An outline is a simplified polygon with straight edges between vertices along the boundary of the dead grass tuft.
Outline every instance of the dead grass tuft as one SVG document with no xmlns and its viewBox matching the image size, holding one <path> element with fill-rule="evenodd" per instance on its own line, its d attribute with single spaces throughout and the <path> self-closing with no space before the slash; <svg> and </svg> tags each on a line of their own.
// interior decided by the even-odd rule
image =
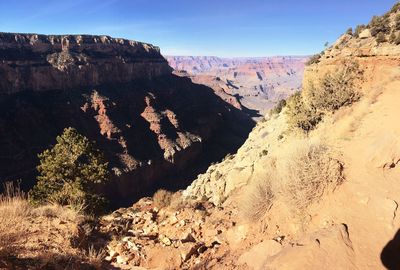
<svg viewBox="0 0 400 270">
<path fill-rule="evenodd" d="M 266 165 L 266 174 L 261 177 L 253 177 L 252 181 L 247 186 L 239 202 L 239 213 L 245 220 L 254 221 L 262 220 L 273 204 L 275 200 L 279 200 L 288 205 L 293 213 L 293 216 L 301 219 L 304 215 L 307 208 L 313 203 L 317 201 L 324 195 L 335 190 L 334 189 L 344 181 L 343 172 L 343 167 L 339 160 L 334 158 L 333 152 L 324 144 L 303 139 L 295 141 L 286 145 L 281 156 L 275 162 L 269 161 Z"/>
<path fill-rule="evenodd" d="M 171 203 L 171 201 L 173 194 L 172 192 L 163 189 L 159 189 L 158 191 L 154 193 L 153 198 L 153 202 L 156 207 L 161 209 L 162 208 L 168 207 Z"/>
<path fill-rule="evenodd" d="M 265 177 L 256 179 L 251 182 L 248 187 L 244 194 L 241 198 L 239 206 L 240 213 L 242 218 L 246 220 L 255 221 L 262 219 L 271 207 L 273 203 L 274 197 L 272 183 L 277 180 L 273 173 L 272 169 Z"/>
<path fill-rule="evenodd" d="M 291 208 L 298 214 L 304 212 L 307 207 L 314 202 L 319 200 L 325 193 L 332 191 L 344 181 L 343 172 L 343 166 L 337 159 L 332 158 L 332 151 L 326 145 L 316 142 L 312 142 L 305 140 L 300 140 L 287 147 L 291 150 L 282 161 L 281 174 L 281 184 L 280 193 Z"/>
<path fill-rule="evenodd" d="M 32 210 L 26 199 L 25 194 L 20 190 L 19 185 L 14 186 L 13 182 L 8 182 L 4 184 L 4 193 L 0 195 L 0 257 L 8 256 L 19 250 L 21 244 L 27 236 L 23 226 L 24 220 L 29 215 Z"/>
</svg>

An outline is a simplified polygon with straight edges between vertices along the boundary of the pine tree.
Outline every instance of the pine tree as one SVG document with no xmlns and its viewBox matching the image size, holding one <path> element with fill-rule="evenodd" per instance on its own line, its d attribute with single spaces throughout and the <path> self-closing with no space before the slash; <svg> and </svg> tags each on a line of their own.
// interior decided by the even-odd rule
<svg viewBox="0 0 400 270">
<path fill-rule="evenodd" d="M 108 163 L 104 161 L 103 156 L 86 137 L 78 133 L 76 129 L 72 128 L 65 128 L 63 134 L 56 138 L 57 143 L 53 148 L 49 149 L 38 155 L 40 162 L 37 168 L 39 175 L 37 178 L 37 183 L 29 193 L 29 198 L 34 204 L 38 204 L 46 202 L 55 202 L 64 205 L 84 205 L 86 211 L 92 213 L 99 212 L 105 203 L 105 199 L 100 195 L 95 192 L 96 188 L 108 181 Z"/>
</svg>

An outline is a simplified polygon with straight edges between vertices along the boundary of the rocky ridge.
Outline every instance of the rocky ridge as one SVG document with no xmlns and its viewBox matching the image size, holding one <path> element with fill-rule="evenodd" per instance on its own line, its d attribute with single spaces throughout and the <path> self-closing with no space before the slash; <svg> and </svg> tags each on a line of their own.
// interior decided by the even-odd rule
<svg viewBox="0 0 400 270">
<path fill-rule="evenodd" d="M 149 44 L 106 36 L 72 35 L 49 35 L 0 33 L 0 71 L 2 78 L 0 85 L 0 94 L 14 93 L 26 90 L 40 91 L 58 89 L 68 89 L 86 86 L 93 86 L 106 83 L 127 82 L 140 78 L 149 78 L 169 74 L 171 70 L 160 54 L 159 48 Z"/>
</svg>

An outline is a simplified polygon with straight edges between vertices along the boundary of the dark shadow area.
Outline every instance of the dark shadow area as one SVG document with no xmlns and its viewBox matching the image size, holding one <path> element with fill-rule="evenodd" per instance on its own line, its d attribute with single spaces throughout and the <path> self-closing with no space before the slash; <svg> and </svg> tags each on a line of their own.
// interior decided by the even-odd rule
<svg viewBox="0 0 400 270">
<path fill-rule="evenodd" d="M 251 117 L 256 113 L 252 111 L 240 110 L 223 100 L 209 87 L 194 83 L 188 78 L 171 75 L 145 80 L 138 80 L 128 83 L 116 83 L 78 89 L 44 91 L 40 92 L 28 91 L 0 96 L 0 182 L 22 180 L 21 189 L 28 190 L 34 185 L 37 173 L 36 168 L 39 162 L 37 155 L 55 144 L 56 138 L 67 127 L 74 127 L 83 135 L 96 142 L 96 146 L 104 153 L 111 169 L 118 168 L 121 174 L 113 174 L 111 181 L 104 190 L 113 207 L 129 206 L 141 197 L 150 195 L 160 188 L 165 188 L 174 191 L 186 187 L 201 173 L 205 172 L 211 163 L 220 161 L 229 153 L 234 153 L 244 142 L 255 124 Z M 175 152 L 172 162 L 164 159 L 164 151 L 159 144 L 159 137 L 150 128 L 150 122 L 142 116 L 146 106 L 145 98 L 150 94 L 154 95 L 154 110 L 162 116 L 159 122 L 162 134 L 172 141 L 177 140 L 179 132 L 199 137 L 202 141 L 193 141 L 190 146 Z M 94 89 L 104 98 L 103 123 L 98 123 L 99 110 L 94 108 L 90 98 Z M 167 110 L 172 111 L 176 116 L 178 127 L 174 126 L 163 113 Z M 109 135 L 99 133 L 106 128 L 119 130 Z M 132 167 L 123 160 L 121 156 L 132 160 L 136 167 Z"/>
<path fill-rule="evenodd" d="M 383 264 L 387 269 L 392 270 L 399 270 L 400 268 L 400 228 L 396 233 L 393 239 L 387 243 L 387 244 L 383 249 L 381 253 L 381 260 Z"/>
</svg>

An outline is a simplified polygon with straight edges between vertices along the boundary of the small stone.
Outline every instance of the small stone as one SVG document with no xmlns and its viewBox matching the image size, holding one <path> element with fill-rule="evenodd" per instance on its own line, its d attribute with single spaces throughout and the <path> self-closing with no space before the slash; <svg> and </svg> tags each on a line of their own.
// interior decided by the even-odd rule
<svg viewBox="0 0 400 270">
<path fill-rule="evenodd" d="M 185 235 L 184 233 L 180 239 L 182 243 L 189 242 L 195 242 L 195 239 L 191 233 L 185 233 Z"/>
<path fill-rule="evenodd" d="M 176 216 L 171 216 L 170 220 L 170 224 L 173 225 L 177 223 L 178 223 L 179 220 L 178 219 Z"/>
<path fill-rule="evenodd" d="M 168 237 L 164 236 L 160 236 L 160 239 L 163 244 L 167 246 L 169 246 L 173 243 L 171 241 Z"/>
<path fill-rule="evenodd" d="M 109 252 L 109 256 L 111 257 L 112 260 L 115 256 L 119 255 L 117 254 L 119 253 L 114 250 L 110 250 Z"/>
<path fill-rule="evenodd" d="M 122 243 L 118 243 L 114 249 L 118 254 L 121 254 L 125 252 L 126 250 L 126 248 L 124 244 Z"/>
<path fill-rule="evenodd" d="M 131 259 L 130 256 L 124 255 L 118 255 L 116 258 L 116 262 L 119 264 L 128 264 L 129 260 Z"/>
<path fill-rule="evenodd" d="M 179 252 L 180 250 L 181 257 L 183 261 L 184 262 L 190 259 L 190 257 L 196 254 L 197 254 L 198 245 L 195 243 L 183 243 L 182 246 L 179 247 Z"/>
</svg>

